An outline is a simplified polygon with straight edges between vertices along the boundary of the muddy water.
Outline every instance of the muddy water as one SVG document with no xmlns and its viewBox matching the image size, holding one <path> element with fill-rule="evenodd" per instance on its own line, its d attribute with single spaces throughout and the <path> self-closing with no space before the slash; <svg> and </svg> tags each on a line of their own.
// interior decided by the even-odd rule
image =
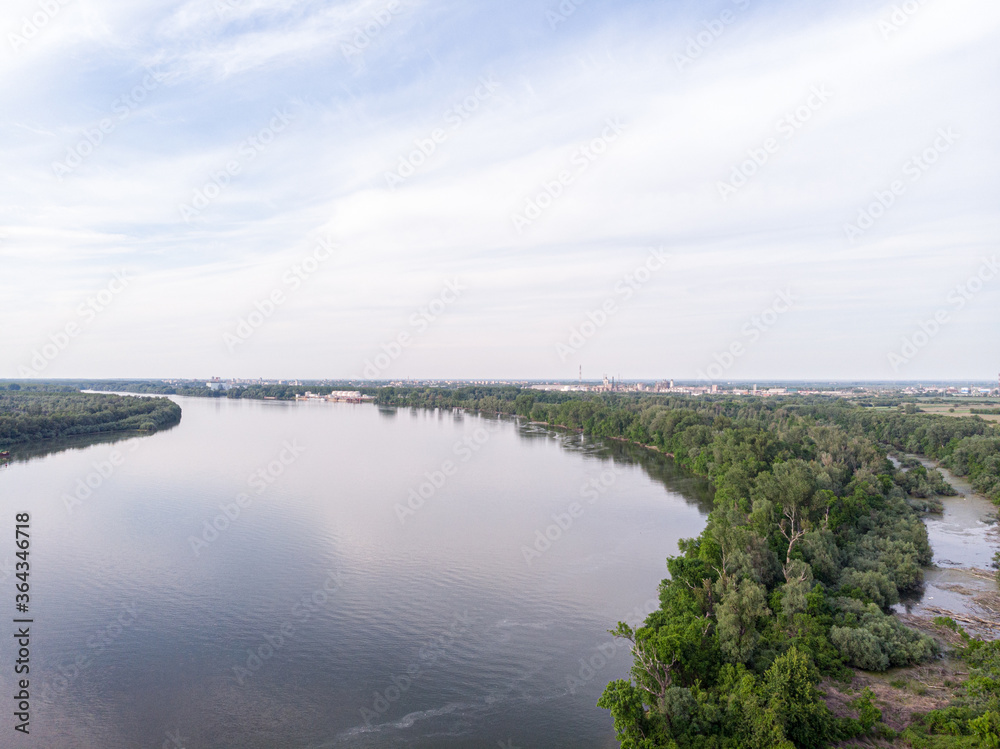
<svg viewBox="0 0 1000 749">
<path fill-rule="evenodd" d="M 901 603 L 896 609 L 919 615 L 933 615 L 940 609 L 991 619 L 996 619 L 996 612 L 985 609 L 975 597 L 998 592 L 993 575 L 992 563 L 994 553 L 1000 549 L 1000 529 L 997 524 L 997 506 L 984 497 L 975 493 L 968 482 L 929 460 L 915 456 L 906 457 L 917 457 L 927 469 L 936 468 L 958 492 L 958 496 L 939 498 L 945 508 L 942 514 L 926 514 L 924 519 L 933 553 L 933 566 L 925 571 L 925 587 L 922 595 Z"/>
</svg>

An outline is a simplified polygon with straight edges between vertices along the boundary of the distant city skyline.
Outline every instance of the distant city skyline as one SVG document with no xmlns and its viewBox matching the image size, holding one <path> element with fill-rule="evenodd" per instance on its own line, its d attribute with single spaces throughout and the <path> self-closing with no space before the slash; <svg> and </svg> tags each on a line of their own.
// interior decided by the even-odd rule
<svg viewBox="0 0 1000 749">
<path fill-rule="evenodd" d="M 1000 7 L 985 0 L 880 5 L 844 0 L 809 8 L 783 0 L 661 3 L 652 0 L 452 3 L 439 0 L 241 1 L 39 3 L 13 0 L 0 18 L 0 91 L 5 179 L 0 182 L 0 378 L 140 378 L 463 379 L 572 380 L 619 372 L 630 380 L 995 381 L 1000 362 L 994 339 L 1000 308 L 998 101 L 989 83 L 996 75 Z"/>
<path fill-rule="evenodd" d="M 504 386 L 508 385 L 529 387 L 540 385 L 567 386 L 582 385 L 589 389 L 599 389 L 594 386 L 621 384 L 627 386 L 642 384 L 659 387 L 664 392 L 671 388 L 709 390 L 717 387 L 721 392 L 735 389 L 772 388 L 782 386 L 791 388 L 836 387 L 870 388 L 874 390 L 920 390 L 929 393 L 937 391 L 958 391 L 981 387 L 982 392 L 1000 393 L 1000 378 L 992 380 L 972 378 L 907 380 L 880 380 L 816 378 L 810 379 L 766 379 L 713 381 L 693 379 L 635 378 L 618 376 L 598 379 L 519 378 L 392 378 L 386 379 L 314 378 L 212 377 L 155 378 L 0 378 L 0 386 L 39 383 L 102 383 L 129 382 L 179 384 L 199 386 L 203 384 L 221 390 L 262 384 L 306 387 L 314 385 L 349 384 L 359 387 L 412 386 L 429 385 L 442 387 L 477 385 Z"/>
</svg>

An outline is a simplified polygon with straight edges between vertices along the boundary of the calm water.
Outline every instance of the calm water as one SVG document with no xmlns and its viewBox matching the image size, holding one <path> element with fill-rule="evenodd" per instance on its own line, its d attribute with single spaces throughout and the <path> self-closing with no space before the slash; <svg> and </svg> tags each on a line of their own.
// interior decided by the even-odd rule
<svg viewBox="0 0 1000 749">
<path fill-rule="evenodd" d="M 701 532 L 709 502 L 705 483 L 678 475 L 669 461 L 640 449 L 595 443 L 521 424 L 442 412 L 379 409 L 375 406 L 181 399 L 182 425 L 157 435 L 25 457 L 0 470 L 0 621 L 13 611 L 13 514 L 27 510 L 32 515 L 32 734 L 27 738 L 12 733 L 12 637 L 0 636 L 0 733 L 3 745 L 72 749 L 177 746 L 196 748 L 484 747 L 614 747 L 610 716 L 594 706 L 606 682 L 626 675 L 631 659 L 605 632 L 621 618 L 634 623 L 653 608 L 666 554 L 675 553 L 677 539 Z"/>
</svg>

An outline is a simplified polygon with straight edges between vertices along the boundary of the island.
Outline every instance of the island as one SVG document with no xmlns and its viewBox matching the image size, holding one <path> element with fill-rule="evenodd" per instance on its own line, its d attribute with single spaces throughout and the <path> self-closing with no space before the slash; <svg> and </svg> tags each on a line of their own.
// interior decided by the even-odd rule
<svg viewBox="0 0 1000 749">
<path fill-rule="evenodd" d="M 16 383 L 0 387 L 0 458 L 9 458 L 13 448 L 37 445 L 57 440 L 94 435 L 107 435 L 130 433 L 152 433 L 178 424 L 181 419 L 181 407 L 167 398 L 136 397 L 101 393 L 86 393 L 70 387 L 47 385 L 23 386 Z"/>
</svg>

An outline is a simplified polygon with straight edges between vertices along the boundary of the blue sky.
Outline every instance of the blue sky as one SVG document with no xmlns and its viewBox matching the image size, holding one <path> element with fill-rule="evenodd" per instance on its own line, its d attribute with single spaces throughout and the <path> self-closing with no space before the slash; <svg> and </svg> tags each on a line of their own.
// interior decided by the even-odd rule
<svg viewBox="0 0 1000 749">
<path fill-rule="evenodd" d="M 11 0 L 0 13 L 0 320 L 0 377 L 360 377 L 367 368 L 382 377 L 564 378 L 615 373 L 634 378 L 871 378 L 875 379 L 992 378 L 1000 366 L 994 333 L 1000 305 L 997 77 L 1000 7 L 985 0 L 826 3 L 820 8 L 780 2 L 436 2 L 432 0 L 281 1 Z"/>
</svg>

